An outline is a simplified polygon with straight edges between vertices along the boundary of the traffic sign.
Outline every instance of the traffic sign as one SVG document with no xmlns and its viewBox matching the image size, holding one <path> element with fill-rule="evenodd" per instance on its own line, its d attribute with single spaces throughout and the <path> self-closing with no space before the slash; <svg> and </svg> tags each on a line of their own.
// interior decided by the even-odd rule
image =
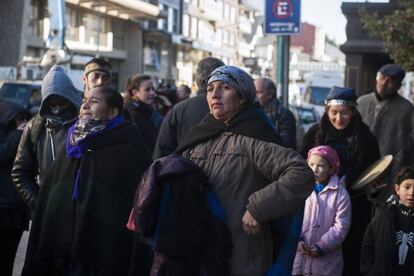
<svg viewBox="0 0 414 276">
<path fill-rule="evenodd" d="M 265 0 L 265 8 L 264 33 L 269 34 L 285 35 L 300 34 L 301 14 L 301 0 Z"/>
</svg>

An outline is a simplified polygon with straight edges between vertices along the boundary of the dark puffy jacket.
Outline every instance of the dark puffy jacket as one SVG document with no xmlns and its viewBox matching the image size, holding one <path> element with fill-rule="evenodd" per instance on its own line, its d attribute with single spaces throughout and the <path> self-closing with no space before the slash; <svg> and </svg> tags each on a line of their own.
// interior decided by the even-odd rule
<svg viewBox="0 0 414 276">
<path fill-rule="evenodd" d="M 208 192 L 207 179 L 201 169 L 191 161 L 179 155 L 171 155 L 155 161 L 142 178 L 134 205 L 134 221 L 137 229 L 146 237 L 155 237 L 154 249 L 156 253 L 151 275 L 196 275 L 201 275 L 201 268 L 208 273 L 203 275 L 226 275 L 229 270 L 229 262 L 231 254 L 231 240 L 230 233 L 224 223 L 224 213 L 212 192 Z"/>
<path fill-rule="evenodd" d="M 22 134 L 22 130 L 12 129 L 8 128 L 12 122 L 19 113 L 27 113 L 24 108 L 16 104 L 6 101 L 2 101 L 0 104 L 1 115 L 0 113 L 0 124 L 1 128 L 0 135 L 0 227 L 27 229 L 29 217 L 29 211 L 26 205 L 14 187 L 10 174 L 17 149 Z"/>
<path fill-rule="evenodd" d="M 166 116 L 161 126 L 154 150 L 153 157 L 155 159 L 171 154 L 175 151 L 180 141 L 188 131 L 192 127 L 200 122 L 209 111 L 206 97 L 206 93 L 202 93 L 194 97 L 186 100 L 175 105 Z"/>
</svg>

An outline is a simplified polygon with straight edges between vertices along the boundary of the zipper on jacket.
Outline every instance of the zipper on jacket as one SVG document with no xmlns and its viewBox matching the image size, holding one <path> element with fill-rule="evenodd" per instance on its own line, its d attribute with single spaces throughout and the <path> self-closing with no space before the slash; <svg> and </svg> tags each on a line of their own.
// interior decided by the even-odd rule
<svg viewBox="0 0 414 276">
<path fill-rule="evenodd" d="M 48 130 L 48 131 L 50 139 L 51 146 L 52 158 L 54 162 L 56 158 L 55 157 L 54 141 L 53 139 L 52 132 L 49 127 Z"/>
</svg>

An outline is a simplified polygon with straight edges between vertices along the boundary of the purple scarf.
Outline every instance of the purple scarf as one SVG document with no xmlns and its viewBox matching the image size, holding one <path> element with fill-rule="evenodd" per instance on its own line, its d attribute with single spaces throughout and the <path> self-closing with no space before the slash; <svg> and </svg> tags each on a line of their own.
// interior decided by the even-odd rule
<svg viewBox="0 0 414 276">
<path fill-rule="evenodd" d="M 93 142 L 93 137 L 95 137 L 112 130 L 124 122 L 124 118 L 119 115 L 112 119 L 107 121 L 95 123 L 95 122 L 88 123 L 83 122 L 78 119 L 73 126 L 69 129 L 66 144 L 66 154 L 68 159 L 71 158 L 80 159 L 85 152 Z M 80 173 L 79 162 L 76 171 L 74 187 L 72 198 L 75 201 L 79 196 L 79 191 Z"/>
<path fill-rule="evenodd" d="M 67 138 L 66 147 L 66 152 L 67 158 L 74 158 L 78 159 L 82 156 L 89 146 L 93 140 L 92 138 L 101 134 L 109 131 L 115 128 L 125 121 L 122 116 L 116 116 L 116 117 L 103 123 L 98 125 L 89 123 L 84 124 L 78 119 L 75 123 L 69 130 Z M 79 132 L 83 132 L 81 137 L 75 137 Z"/>
</svg>

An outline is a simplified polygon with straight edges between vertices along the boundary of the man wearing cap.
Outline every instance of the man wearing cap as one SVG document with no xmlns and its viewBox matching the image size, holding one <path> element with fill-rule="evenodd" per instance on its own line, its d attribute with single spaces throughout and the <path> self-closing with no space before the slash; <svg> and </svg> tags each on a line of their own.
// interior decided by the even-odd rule
<svg viewBox="0 0 414 276">
<path fill-rule="evenodd" d="M 370 128 L 372 132 L 377 139 L 380 148 L 381 156 L 390 154 L 395 155 L 406 142 L 408 136 L 411 131 L 413 124 L 414 107 L 409 101 L 398 94 L 400 88 L 406 72 L 399 66 L 395 64 L 387 64 L 380 68 L 377 74 L 376 81 L 376 91 L 366 95 L 362 96 L 358 99 L 358 108 L 364 121 Z"/>
<path fill-rule="evenodd" d="M 110 63 L 106 60 L 102 58 L 94 58 L 85 64 L 85 68 L 83 76 L 84 92 L 87 93 L 91 89 L 97 87 L 108 86 L 111 82 L 111 67 Z"/>
</svg>

